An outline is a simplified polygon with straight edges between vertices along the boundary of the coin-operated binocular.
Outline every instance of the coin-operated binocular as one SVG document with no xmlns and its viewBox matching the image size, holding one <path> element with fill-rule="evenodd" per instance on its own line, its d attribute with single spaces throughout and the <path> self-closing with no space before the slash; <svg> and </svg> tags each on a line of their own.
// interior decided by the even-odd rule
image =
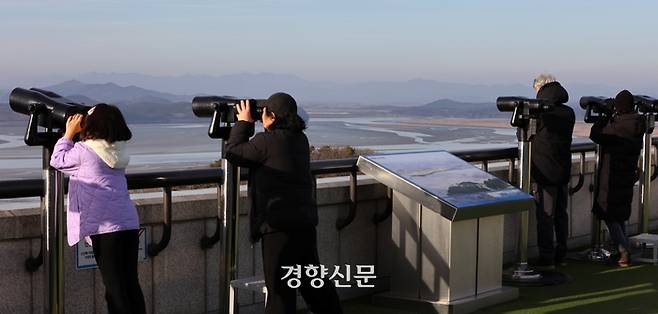
<svg viewBox="0 0 658 314">
<path fill-rule="evenodd" d="M 614 106 L 614 98 L 599 96 L 585 96 L 580 98 L 579 104 L 581 108 L 585 110 L 584 122 L 589 123 L 595 123 L 599 121 L 603 121 L 612 117 L 615 111 Z M 602 242 L 602 238 L 601 221 L 594 215 L 592 215 L 591 228 L 592 228 L 591 239 L 591 247 L 580 254 L 586 260 L 597 262 L 605 262 L 609 260 L 611 256 L 610 251 L 606 249 Z M 601 152 L 601 146 L 597 144 L 595 150 L 596 162 L 596 168 L 599 168 Z M 594 182 L 594 186 L 598 186 L 598 172 L 595 172 L 593 178 Z"/>
<path fill-rule="evenodd" d="M 193 99 L 192 106 L 192 110 L 197 117 L 212 117 L 211 123 L 208 132 L 210 138 L 228 139 L 232 125 L 237 121 L 237 112 L 236 107 L 240 102 L 241 99 L 237 99 L 232 97 L 210 96 L 198 96 Z M 259 121 L 262 117 L 263 107 L 264 109 L 265 99 L 249 99 L 251 116 L 253 120 Z"/>
<path fill-rule="evenodd" d="M 531 99 L 523 97 L 511 96 L 505 96 L 503 97 L 498 97 L 496 103 L 497 107 L 500 112 L 513 112 L 510 124 L 515 127 L 524 127 L 528 125 L 529 120 L 538 118 L 541 113 L 552 110 L 553 104 L 542 99 Z"/>
<path fill-rule="evenodd" d="M 612 116 L 614 112 L 614 99 L 601 96 L 586 96 L 580 98 L 580 107 L 585 110 L 586 110 L 584 120 L 587 123 L 594 123 L 604 118 L 608 118 Z"/>
<path fill-rule="evenodd" d="M 40 146 L 51 145 L 61 134 L 65 127 L 68 117 L 78 113 L 85 115 L 91 107 L 81 104 L 76 103 L 53 92 L 35 88 L 30 89 L 16 88 L 10 93 L 9 104 L 12 110 L 18 113 L 28 115 L 29 121 L 25 137 L 25 143 L 29 146 Z M 45 132 L 39 132 L 39 127 L 47 128 Z"/>
<path fill-rule="evenodd" d="M 44 184 L 43 209 L 41 213 L 42 228 L 41 247 L 40 254 L 36 257 L 29 257 L 25 264 L 28 271 L 34 271 L 43 263 L 49 289 L 45 292 L 48 303 L 46 307 L 48 313 L 64 313 L 64 295 L 62 287 L 64 286 L 64 263 L 63 259 L 64 245 L 64 187 L 63 174 L 49 165 L 54 144 L 65 129 L 68 117 L 79 113 L 85 115 L 91 107 L 76 103 L 57 94 L 46 90 L 16 88 L 10 93 L 9 104 L 11 109 L 16 112 L 30 116 L 24 140 L 28 146 L 42 146 L 42 164 Z"/>
<path fill-rule="evenodd" d="M 537 129 L 537 121 L 542 113 L 552 111 L 554 104 L 544 99 L 531 99 L 523 97 L 498 97 L 496 103 L 498 110 L 502 112 L 513 112 L 510 125 L 517 128 L 517 134 L 519 154 L 519 170 L 518 172 L 520 189 L 527 193 L 531 193 L 531 163 L 532 141 Z M 534 283 L 543 281 L 543 275 L 531 268 L 528 264 L 528 250 L 529 216 L 528 211 L 524 211 L 520 213 L 520 226 L 518 236 L 518 249 L 517 247 L 518 260 L 516 266 L 504 272 L 504 280 L 510 283 Z"/>
<path fill-rule="evenodd" d="M 207 136 L 214 139 L 221 139 L 221 164 L 224 179 L 219 192 L 221 199 L 218 203 L 217 227 L 215 235 L 210 237 L 204 236 L 202 240 L 202 247 L 206 247 L 210 243 L 218 241 L 223 244 L 223 252 L 220 256 L 219 263 L 220 270 L 224 275 L 219 287 L 220 313 L 232 313 L 233 306 L 237 303 L 231 281 L 237 279 L 237 271 L 238 267 L 237 260 L 239 244 L 239 235 L 238 231 L 239 221 L 239 212 L 238 208 L 240 193 L 239 185 L 240 181 L 240 168 L 226 158 L 226 143 L 230 135 L 231 128 L 237 121 L 237 106 L 241 99 L 231 97 L 211 96 L 199 96 L 192 99 L 192 110 L 197 117 L 212 117 Z M 250 110 L 253 120 L 261 120 L 266 100 L 262 99 L 249 99 Z"/>
<path fill-rule="evenodd" d="M 655 99 L 649 96 L 643 95 L 635 95 L 634 98 L 635 103 L 639 112 L 645 114 L 649 113 L 653 114 L 658 113 L 658 99 Z"/>
</svg>

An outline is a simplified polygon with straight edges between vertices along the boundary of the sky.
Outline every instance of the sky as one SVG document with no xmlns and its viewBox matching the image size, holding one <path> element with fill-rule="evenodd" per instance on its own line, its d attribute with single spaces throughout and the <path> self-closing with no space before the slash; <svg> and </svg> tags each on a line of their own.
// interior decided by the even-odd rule
<svg viewBox="0 0 658 314">
<path fill-rule="evenodd" d="M 218 75 L 261 72 L 296 75 L 308 80 L 341 82 L 382 81 L 401 81 L 420 78 L 450 82 L 497 84 L 529 84 L 537 73 L 549 72 L 566 81 L 658 89 L 658 27 L 655 23 L 658 1 L 524 1 L 354 0 L 311 1 L 307 0 L 275 1 L 254 0 L 250 1 L 89 1 L 75 0 L 61 1 L 1 0 L 0 8 L 0 87 L 21 81 L 69 79 L 88 72 L 137 73 L 170 76 L 193 74 Z"/>
</svg>

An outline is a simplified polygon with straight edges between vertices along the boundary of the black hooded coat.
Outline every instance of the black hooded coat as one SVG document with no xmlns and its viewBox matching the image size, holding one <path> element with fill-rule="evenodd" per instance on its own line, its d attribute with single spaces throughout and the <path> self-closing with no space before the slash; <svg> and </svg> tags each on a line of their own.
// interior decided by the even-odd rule
<svg viewBox="0 0 658 314">
<path fill-rule="evenodd" d="M 248 195 L 251 242 L 257 242 L 262 236 L 263 232 L 268 232 L 274 230 L 284 231 L 307 230 L 315 227 L 318 222 L 318 216 L 316 203 L 312 188 L 313 184 L 310 168 L 310 155 L 308 139 L 303 132 L 295 132 L 284 129 L 276 129 L 259 133 L 249 140 L 254 133 L 254 123 L 239 121 L 232 128 L 226 146 L 226 158 L 236 165 L 249 168 Z"/>
<path fill-rule="evenodd" d="M 609 119 L 602 119 L 594 124 L 591 129 L 590 139 L 600 145 L 601 151 L 598 172 L 598 182 L 594 197 L 593 212 L 599 219 L 623 222 L 629 219 L 630 215 L 633 196 L 633 187 L 639 178 L 637 166 L 639 157 L 642 147 L 642 142 L 644 127 L 644 120 L 642 116 L 636 113 L 626 113 L 628 114 L 617 115 Z"/>
<path fill-rule="evenodd" d="M 541 113 L 537 123 L 537 131 L 533 141 L 532 151 L 531 155 L 532 159 L 532 176 L 536 182 L 542 185 L 561 185 L 569 183 L 571 172 L 571 151 L 572 137 L 575 120 L 575 114 L 573 109 L 565 104 L 569 99 L 567 91 L 557 82 L 553 82 L 545 85 L 537 92 L 537 99 L 544 99 L 549 101 L 554 104 L 553 110 Z"/>
</svg>

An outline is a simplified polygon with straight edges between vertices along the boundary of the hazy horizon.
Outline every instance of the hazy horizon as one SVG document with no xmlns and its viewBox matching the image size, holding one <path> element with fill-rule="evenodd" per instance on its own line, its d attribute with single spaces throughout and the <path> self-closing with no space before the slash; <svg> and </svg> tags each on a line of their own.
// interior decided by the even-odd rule
<svg viewBox="0 0 658 314">
<path fill-rule="evenodd" d="M 33 87 L 45 88 L 66 96 L 83 97 L 82 101 L 133 103 L 162 103 L 186 101 L 197 95 L 226 95 L 251 98 L 266 98 L 272 93 L 282 91 L 290 93 L 303 104 L 364 105 L 404 106 L 421 105 L 445 99 L 468 103 L 493 103 L 499 95 L 534 97 L 534 92 L 529 84 L 478 84 L 419 79 L 400 81 L 374 81 L 351 83 L 340 83 L 329 81 L 310 81 L 298 76 L 287 74 L 261 73 L 252 74 L 247 73 L 218 76 L 200 75 L 156 76 L 133 73 L 107 73 L 93 72 L 74 77 L 54 78 L 50 81 L 30 82 L 13 81 L 11 86 L 0 86 L 0 103 L 6 102 L 9 91 L 16 87 L 28 88 Z M 560 80 L 570 93 L 570 104 L 576 104 L 581 96 L 614 96 L 621 88 L 616 86 Z M 637 94 L 654 95 L 653 88 L 635 89 L 623 86 Z"/>
<path fill-rule="evenodd" d="M 561 81 L 583 84 L 608 85 L 622 88 L 650 90 L 658 86 L 658 64 L 654 56 L 658 43 L 652 28 L 658 2 L 577 1 L 553 1 L 549 3 L 537 3 L 518 0 L 502 2 L 475 1 L 451 3 L 430 1 L 349 1 L 313 2 L 298 0 L 281 3 L 273 1 L 203 1 L 187 2 L 159 1 L 21 1 L 9 0 L 0 3 L 0 17 L 3 27 L 0 39 L 6 46 L 0 52 L 0 88 L 7 89 L 20 84 L 55 83 L 93 73 L 134 73 L 157 76 L 207 75 L 216 76 L 245 73 L 268 73 L 297 76 L 310 81 L 325 81 L 347 84 L 362 82 L 396 82 L 417 79 L 473 84 L 529 85 L 536 73 L 553 72 Z"/>
</svg>

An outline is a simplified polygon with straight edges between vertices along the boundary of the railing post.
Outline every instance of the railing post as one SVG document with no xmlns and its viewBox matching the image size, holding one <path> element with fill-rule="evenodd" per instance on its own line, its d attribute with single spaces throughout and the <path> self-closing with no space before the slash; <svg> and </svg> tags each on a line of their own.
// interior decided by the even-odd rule
<svg viewBox="0 0 658 314">
<path fill-rule="evenodd" d="M 515 164 L 515 160 L 514 158 L 510 158 L 509 160 L 508 169 L 508 181 L 510 184 L 514 184 L 514 180 Z"/>
<path fill-rule="evenodd" d="M 393 204 L 393 190 L 389 187 L 390 188 L 387 188 L 386 196 L 387 194 L 386 203 L 386 207 L 384 212 L 382 213 L 375 213 L 373 216 L 372 220 L 374 224 L 378 224 L 382 222 L 391 216 L 392 212 Z"/>
<path fill-rule="evenodd" d="M 47 285 L 47 290 L 45 293 L 47 297 L 47 313 L 54 314 L 59 314 L 64 313 L 64 267 L 63 263 L 64 235 L 64 222 L 63 217 L 64 195 L 63 176 L 61 172 L 54 169 L 49 164 L 53 148 L 45 146 L 43 148 L 43 160 L 44 192 L 44 216 L 43 214 L 44 231 L 43 235 L 45 240 L 44 250 L 45 262 L 45 274 Z"/>
<path fill-rule="evenodd" d="M 165 249 L 170 241 L 171 237 L 172 223 L 172 188 L 169 186 L 165 186 L 163 189 L 163 227 L 162 236 L 159 242 L 155 243 L 151 243 L 148 248 L 148 254 L 150 257 L 154 257 L 158 255 L 161 251 Z"/>
<path fill-rule="evenodd" d="M 350 198 L 349 211 L 347 217 L 342 218 L 338 218 L 335 225 L 337 230 L 341 230 L 351 223 L 352 223 L 356 216 L 357 204 L 357 191 L 358 187 L 357 180 L 357 170 L 353 169 L 350 173 L 350 179 L 349 194 Z"/>
</svg>

